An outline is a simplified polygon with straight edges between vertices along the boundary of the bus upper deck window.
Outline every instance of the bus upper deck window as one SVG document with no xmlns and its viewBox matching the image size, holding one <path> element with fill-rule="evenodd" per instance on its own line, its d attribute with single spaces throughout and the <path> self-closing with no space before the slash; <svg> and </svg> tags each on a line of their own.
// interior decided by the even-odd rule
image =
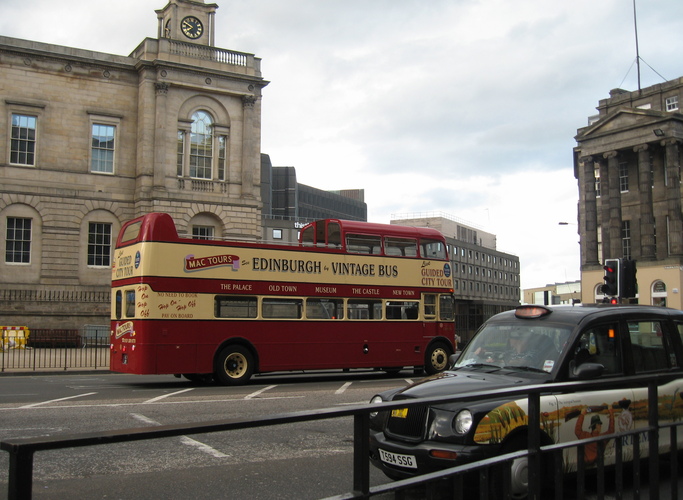
<svg viewBox="0 0 683 500">
<path fill-rule="evenodd" d="M 315 226 L 308 226 L 301 231 L 300 240 L 303 245 L 309 246 L 315 243 Z"/>
<path fill-rule="evenodd" d="M 444 243 L 440 241 L 436 240 L 424 240 L 424 239 L 420 241 L 421 257 L 425 258 L 436 259 L 446 259 L 446 248 Z"/>
<path fill-rule="evenodd" d="M 115 298 L 115 319 L 119 320 L 120 318 L 121 320 L 122 310 L 122 293 L 119 289 L 116 293 Z"/>
<path fill-rule="evenodd" d="M 125 313 L 126 317 L 130 318 L 135 317 L 135 290 L 127 290 L 125 293 Z"/>
</svg>

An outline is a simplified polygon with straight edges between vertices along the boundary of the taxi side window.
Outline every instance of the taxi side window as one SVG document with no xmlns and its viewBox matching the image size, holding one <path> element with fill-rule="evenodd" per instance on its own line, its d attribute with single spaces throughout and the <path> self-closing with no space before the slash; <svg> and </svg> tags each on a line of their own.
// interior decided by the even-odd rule
<svg viewBox="0 0 683 500">
<path fill-rule="evenodd" d="M 676 364 L 675 356 L 672 350 L 667 348 L 667 343 L 663 333 L 664 331 L 661 321 L 628 321 L 627 323 L 630 337 L 635 373 L 641 373 L 665 370 Z"/>
<path fill-rule="evenodd" d="M 618 326 L 616 323 L 598 326 L 585 331 L 580 335 L 579 340 L 574 350 L 574 356 L 572 362 L 573 367 L 577 367 L 581 364 L 586 362 L 602 364 L 605 367 L 603 375 L 617 375 L 623 373 L 623 366 L 618 336 Z"/>
</svg>

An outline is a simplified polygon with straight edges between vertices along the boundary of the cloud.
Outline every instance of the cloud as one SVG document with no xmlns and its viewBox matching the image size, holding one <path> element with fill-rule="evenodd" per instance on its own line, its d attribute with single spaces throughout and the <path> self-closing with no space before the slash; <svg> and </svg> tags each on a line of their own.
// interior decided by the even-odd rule
<svg viewBox="0 0 683 500">
<path fill-rule="evenodd" d="M 271 82 L 262 93 L 262 151 L 269 154 L 274 165 L 294 165 L 299 182 L 322 189 L 365 188 L 370 220 L 387 223 L 393 213 L 444 212 L 495 233 L 500 249 L 520 256 L 523 287 L 579 278 L 579 251 L 575 226 L 557 226 L 558 221 L 575 222 L 578 192 L 573 173 L 574 136 L 613 87 L 635 90 L 638 82 L 632 2 L 627 0 L 578 0 L 552 3 L 545 0 L 400 0 L 289 0 L 234 0 L 218 3 L 215 45 L 260 56 L 264 78 Z M 0 34 L 127 56 L 146 37 L 156 37 L 157 21 L 154 11 L 165 6 L 164 0 L 120 0 L 116 3 L 98 2 L 27 0 L 0 5 Z M 683 20 L 683 3 L 678 0 L 637 3 L 642 87 L 683 75 L 679 52 Z M 13 19 L 32 19 L 18 24 Z"/>
</svg>

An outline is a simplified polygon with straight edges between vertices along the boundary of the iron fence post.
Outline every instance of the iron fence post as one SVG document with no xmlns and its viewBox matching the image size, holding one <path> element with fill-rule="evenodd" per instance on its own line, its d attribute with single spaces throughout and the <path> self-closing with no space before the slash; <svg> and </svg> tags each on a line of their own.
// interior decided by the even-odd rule
<svg viewBox="0 0 683 500">
<path fill-rule="evenodd" d="M 369 477 L 370 473 L 369 450 L 369 413 L 366 412 L 354 414 L 354 454 L 353 461 L 354 465 L 353 480 L 353 487 L 354 493 L 362 498 L 369 498 Z"/>
<path fill-rule="evenodd" d="M 8 450 L 10 454 L 9 461 L 8 488 L 8 500 L 30 500 L 32 497 L 32 491 L 33 457 L 34 453 L 33 449 L 18 446 Z"/>
</svg>

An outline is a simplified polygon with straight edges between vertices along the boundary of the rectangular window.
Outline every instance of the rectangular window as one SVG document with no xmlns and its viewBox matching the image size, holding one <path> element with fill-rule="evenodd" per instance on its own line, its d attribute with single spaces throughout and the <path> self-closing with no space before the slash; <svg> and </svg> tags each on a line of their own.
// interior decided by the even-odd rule
<svg viewBox="0 0 683 500">
<path fill-rule="evenodd" d="M 673 96 L 666 98 L 666 111 L 669 112 L 676 111 L 679 109 L 678 104 L 678 96 Z"/>
<path fill-rule="evenodd" d="M 313 298 L 308 298 L 306 301 L 306 317 L 309 319 L 343 319 L 344 315 L 343 300 L 339 299 Z"/>
<path fill-rule="evenodd" d="M 215 317 L 222 318 L 253 319 L 257 317 L 257 297 L 242 297 L 216 296 L 214 304 L 215 313 Z"/>
<path fill-rule="evenodd" d="M 425 319 L 435 319 L 436 315 L 436 294 L 424 294 L 424 315 Z M 472 290 L 472 284 L 470 281 L 470 290 Z"/>
<path fill-rule="evenodd" d="M 601 195 L 600 171 L 599 167 L 594 168 L 595 187 L 596 197 L 600 197 Z"/>
<path fill-rule="evenodd" d="M 666 371 L 669 367 L 669 360 L 673 359 L 675 364 L 675 355 L 672 351 L 672 356 L 668 356 L 665 349 L 662 324 L 658 321 L 630 321 L 627 323 L 631 341 L 631 345 L 635 371 L 638 373 L 658 371 Z"/>
<path fill-rule="evenodd" d="M 264 298 L 262 302 L 262 314 L 263 318 L 274 319 L 302 319 L 303 303 L 303 299 L 285 298 Z"/>
<path fill-rule="evenodd" d="M 226 166 L 227 144 L 227 136 L 218 136 L 218 145 L 219 149 L 218 154 L 217 177 L 219 181 L 226 181 Z"/>
<path fill-rule="evenodd" d="M 89 222 L 88 245 L 88 266 L 100 266 L 104 267 L 111 265 L 111 253 L 112 225 L 108 223 L 101 223 Z"/>
<path fill-rule="evenodd" d="M 116 130 L 116 126 L 93 123 L 92 129 L 91 172 L 110 173 L 114 173 L 114 167 L 115 135 Z"/>
<path fill-rule="evenodd" d="M 453 321 L 455 316 L 454 313 L 454 299 L 452 295 L 442 294 L 439 298 L 439 319 L 442 321 Z M 490 284 L 489 286 L 489 292 L 490 290 Z"/>
<path fill-rule="evenodd" d="M 619 182 L 620 190 L 622 193 L 630 191 L 629 190 L 628 167 L 628 162 L 619 162 Z"/>
<path fill-rule="evenodd" d="M 410 239 L 386 237 L 385 240 L 385 255 L 394 256 L 417 257 L 417 241 Z"/>
<path fill-rule="evenodd" d="M 135 317 L 135 307 L 136 305 L 135 290 L 126 290 L 125 293 L 125 309 L 127 318 L 131 318 Z"/>
<path fill-rule="evenodd" d="M 272 232 L 272 238 L 275 239 L 282 239 L 283 235 L 282 233 L 282 229 L 273 229 Z"/>
<path fill-rule="evenodd" d="M 442 259 L 446 259 L 446 249 L 445 244 L 439 241 L 429 240 L 420 240 L 420 250 L 422 258 Z"/>
<path fill-rule="evenodd" d="M 190 176 L 194 178 L 212 180 L 212 168 L 213 150 L 212 137 L 209 135 L 198 135 L 198 137 L 193 139 L 191 144 L 190 159 Z M 201 142 L 199 142 L 199 138 L 201 138 Z"/>
<path fill-rule="evenodd" d="M 26 264 L 30 263 L 30 256 L 32 231 L 32 219 L 28 218 L 21 218 L 7 217 L 6 247 L 6 252 L 5 263 L 22 263 Z"/>
<path fill-rule="evenodd" d="M 347 234 L 346 239 L 346 243 L 347 251 L 351 253 L 368 254 L 381 254 L 381 240 L 380 236 Z"/>
<path fill-rule="evenodd" d="M 195 239 L 199 239 L 212 240 L 214 237 L 214 228 L 211 226 L 192 226 L 192 237 Z"/>
<path fill-rule="evenodd" d="M 183 170 L 185 150 L 185 132 L 182 130 L 178 130 L 177 141 L 177 176 L 182 178 L 183 174 Z"/>
<path fill-rule="evenodd" d="M 419 315 L 419 302 L 415 301 L 386 301 L 386 319 L 413 320 L 417 320 Z"/>
<path fill-rule="evenodd" d="M 18 114 L 12 114 L 12 123 L 10 153 L 10 163 L 18 165 L 28 165 L 35 166 L 36 134 L 37 117 Z"/>
<path fill-rule="evenodd" d="M 382 320 L 382 300 L 362 299 L 349 299 L 347 302 L 347 318 L 353 320 Z"/>
<path fill-rule="evenodd" d="M 630 229 L 630 221 L 622 221 L 622 243 L 623 257 L 627 259 L 631 259 L 631 245 L 630 236 L 631 238 Z"/>
</svg>

